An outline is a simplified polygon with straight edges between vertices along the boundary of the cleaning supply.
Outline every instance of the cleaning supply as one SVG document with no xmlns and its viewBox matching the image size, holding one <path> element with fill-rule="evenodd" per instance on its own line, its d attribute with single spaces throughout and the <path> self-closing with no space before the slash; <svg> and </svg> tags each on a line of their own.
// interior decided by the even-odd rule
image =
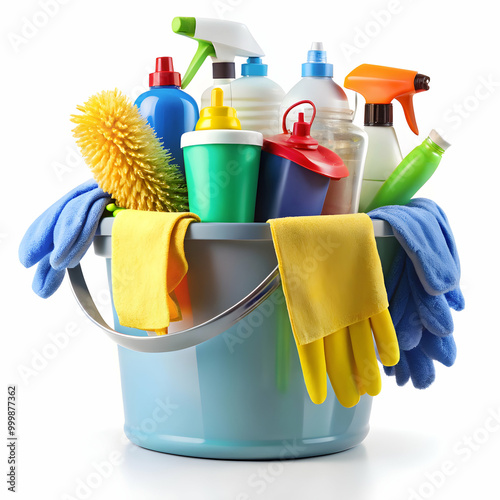
<svg viewBox="0 0 500 500">
<path fill-rule="evenodd" d="M 381 207 L 368 213 L 373 220 L 384 220 L 390 223 L 394 233 L 401 245 L 386 280 L 391 314 L 395 326 L 402 355 L 399 363 L 393 369 L 386 369 L 387 375 L 395 375 L 398 385 L 405 385 L 410 378 L 416 388 L 425 389 L 435 380 L 434 359 L 450 367 L 456 359 L 456 346 L 452 335 L 454 327 L 450 308 L 459 311 L 464 309 L 465 301 L 459 285 L 460 277 L 460 263 L 457 249 L 449 223 L 443 211 L 436 203 L 426 199 L 414 199 L 406 206 L 393 205 Z"/>
<path fill-rule="evenodd" d="M 396 377 L 397 386 L 404 386 L 411 379 L 415 388 L 423 390 L 429 387 L 435 380 L 436 373 L 433 361 L 437 361 L 447 367 L 451 367 L 455 362 L 457 354 L 457 350 L 453 335 L 441 338 L 424 331 L 422 338 L 418 345 L 414 349 L 406 351 L 401 349 L 401 359 L 399 363 L 393 367 L 384 367 L 387 375 Z"/>
<path fill-rule="evenodd" d="M 180 145 L 180 138 L 183 133 L 194 130 L 199 117 L 198 107 L 195 100 L 189 95 L 181 90 L 181 78 L 179 73 L 174 71 L 172 57 L 157 57 L 156 62 L 156 71 L 149 75 L 150 90 L 140 95 L 135 102 L 142 116 L 146 119 L 160 141 L 169 154 L 169 162 L 178 166 L 181 173 L 184 177 L 184 164 L 182 152 Z"/>
<path fill-rule="evenodd" d="M 409 153 L 392 173 L 384 183 L 367 208 L 367 212 L 385 205 L 406 205 L 420 188 L 424 185 L 436 170 L 442 158 L 442 156 L 450 144 L 441 137 L 436 130 L 432 130 L 429 135 L 422 144 L 418 146 Z"/>
<path fill-rule="evenodd" d="M 72 116 L 72 122 L 76 124 L 73 132 L 82 153 L 100 187 L 111 195 L 122 208 L 153 211 L 187 211 L 187 191 L 185 182 L 176 166 L 170 164 L 168 155 L 146 120 L 141 116 L 137 107 L 133 105 L 127 97 L 117 90 L 102 92 L 93 96 L 82 106 L 76 107 L 82 114 Z"/>
<path fill-rule="evenodd" d="M 264 137 L 280 133 L 280 106 L 285 94 L 284 90 L 276 83 L 267 77 L 268 65 L 262 63 L 261 57 L 249 57 L 246 63 L 242 64 L 241 69 L 242 77 L 232 81 L 232 105 L 236 110 L 243 130 L 254 130 L 262 133 Z"/>
<path fill-rule="evenodd" d="M 331 178 L 335 180 L 347 177 L 348 173 L 347 169 L 339 156 L 332 151 L 320 145 L 309 133 L 316 114 L 316 109 L 313 101 L 299 101 L 288 108 L 283 117 L 283 133 L 264 140 L 260 166 L 255 215 L 256 222 L 264 222 L 271 218 L 320 215 Z M 286 120 L 289 112 L 296 107 L 306 103 L 311 105 L 313 109 L 313 114 L 310 122 L 304 122 L 304 113 L 299 113 L 298 120 L 293 126 L 293 134 L 288 134 L 286 130 Z"/>
<path fill-rule="evenodd" d="M 414 264 L 416 272 L 426 292 L 431 295 L 439 295 L 454 289 L 458 286 L 460 279 L 460 265 L 457 248 L 447 218 L 442 210 L 434 201 L 423 199 L 413 199 L 407 206 L 397 206 L 381 207 L 369 213 L 371 219 L 379 219 L 387 221 L 391 226 L 398 241 Z"/>
<path fill-rule="evenodd" d="M 234 60 L 236 56 L 249 57 L 263 57 L 264 53 L 251 34 L 246 25 L 228 20 L 191 17 L 175 17 L 172 22 L 172 29 L 175 33 L 192 38 L 198 41 L 198 47 L 197 51 L 184 75 L 182 88 L 186 88 L 208 55 L 212 57 L 213 79 L 213 85 L 206 89 L 201 96 L 201 108 L 210 107 L 211 99 L 211 93 L 214 88 L 223 88 L 226 105 L 233 107 L 232 98 L 232 83 L 235 77 L 235 65 Z"/>
<path fill-rule="evenodd" d="M 200 219 L 193 213 L 166 213 L 129 210 L 118 213 L 113 224 L 112 235 L 112 264 L 113 302 L 121 325 L 148 331 L 154 331 L 159 335 L 166 334 L 169 322 L 183 319 L 174 291 L 187 273 L 188 267 L 184 252 L 184 238 L 189 224 Z"/>
<path fill-rule="evenodd" d="M 234 108 L 223 105 L 224 95 L 221 89 L 217 88 L 212 91 L 212 105 L 202 109 L 195 131 L 182 134 L 181 145 L 184 153 L 190 210 L 198 215 L 203 222 L 253 222 L 254 218 L 260 156 L 263 139 L 261 132 L 242 130 Z"/>
<path fill-rule="evenodd" d="M 269 220 L 291 324 L 303 370 L 306 386 L 313 402 L 320 405 L 326 397 L 326 377 L 328 372 L 338 399 L 345 406 L 354 406 L 363 392 L 376 396 L 380 390 L 380 377 L 373 343 L 372 328 L 383 365 L 395 365 L 399 359 L 397 339 L 388 310 L 388 303 L 381 266 L 376 246 L 372 223 L 366 214 L 349 214 L 334 216 L 306 217 L 293 217 Z"/>
<path fill-rule="evenodd" d="M 302 64 L 302 78 L 287 94 L 284 98 L 280 109 L 280 116 L 283 116 L 288 108 L 297 101 L 306 100 L 313 100 L 317 110 L 317 116 L 311 128 L 311 133 L 321 146 L 328 148 L 338 154 L 342 159 L 350 175 L 337 181 L 331 181 L 325 199 L 323 210 L 323 214 L 339 214 L 356 213 L 358 209 L 361 184 L 366 153 L 367 137 L 364 131 L 352 123 L 353 113 L 349 108 L 347 96 L 341 87 L 333 81 L 333 65 L 327 62 L 327 55 L 321 42 L 314 42 L 309 50 L 306 63 Z M 303 109 L 298 108 L 288 115 L 287 130 L 291 130 L 292 124 L 296 121 L 298 112 L 304 112 L 306 120 L 310 120 L 311 110 L 307 108 Z"/>
<path fill-rule="evenodd" d="M 110 202 L 110 196 L 98 187 L 97 183 L 92 179 L 76 187 L 56 202 L 39 216 L 30 226 L 21 241 L 18 254 L 22 264 L 28 268 L 38 263 L 32 286 L 34 292 L 42 298 L 48 298 L 58 289 L 64 277 L 65 269 L 76 266 L 89 248 L 92 242 L 105 207 Z"/>
<path fill-rule="evenodd" d="M 132 442 L 145 448 L 180 455 L 222 459 L 261 460 L 292 458 L 292 454 L 283 455 L 283 443 L 299 443 L 293 449 L 293 457 L 319 456 L 351 448 L 367 437 L 372 398 L 365 395 L 353 409 L 341 406 L 330 386 L 325 404 L 312 405 L 305 386 L 278 274 L 275 270 L 277 264 L 269 224 L 204 224 L 194 223 L 189 226 L 184 243 L 186 257 L 189 264 L 188 278 L 190 286 L 195 327 L 188 331 L 178 330 L 179 322 L 171 323 L 168 335 L 149 337 L 146 332 L 121 326 L 114 311 L 114 328 L 100 317 L 89 292 L 81 269 L 69 270 L 75 296 L 95 327 L 117 344 L 122 384 L 125 434 Z M 111 283 L 112 227 L 116 219 L 109 217 L 101 225 L 95 244 L 96 254 L 105 259 Z M 159 401 L 169 401 L 178 405 L 170 418 L 161 418 L 150 432 L 145 432 L 142 423 L 152 415 Z M 286 381 L 276 379 L 277 369 L 286 370 Z M 384 224 L 376 223 L 374 229 L 378 237 Z M 282 360 L 278 366 L 278 352 Z"/>
<path fill-rule="evenodd" d="M 413 132 L 418 136 L 418 128 L 415 117 L 413 105 L 413 94 L 429 90 L 429 77 L 414 71 L 368 64 L 362 64 L 349 73 L 345 79 L 344 86 L 361 94 L 366 99 L 364 123 L 369 140 L 364 172 L 359 210 L 365 212 L 380 188 L 403 159 L 396 133 L 393 127 L 393 113 L 392 100 L 397 99 L 402 105 L 408 125 Z"/>
</svg>

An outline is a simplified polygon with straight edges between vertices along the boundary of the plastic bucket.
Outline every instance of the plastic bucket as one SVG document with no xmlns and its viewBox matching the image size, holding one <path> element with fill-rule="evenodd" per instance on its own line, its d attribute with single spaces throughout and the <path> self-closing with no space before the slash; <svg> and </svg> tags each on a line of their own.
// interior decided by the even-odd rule
<svg viewBox="0 0 500 500">
<path fill-rule="evenodd" d="M 79 267 L 69 271 L 75 294 L 87 315 L 118 343 L 125 419 L 125 433 L 132 442 L 144 448 L 178 455 L 225 459 L 284 459 L 315 456 L 343 451 L 360 443 L 368 433 L 372 398 L 365 395 L 356 407 L 348 409 L 341 406 L 330 387 L 326 401 L 320 405 L 312 404 L 306 391 L 276 268 L 276 260 L 268 224 L 200 224 L 192 223 L 186 236 L 185 249 L 189 265 L 188 279 L 195 325 L 202 325 L 177 334 L 170 328 L 168 336 L 146 337 L 148 333 L 121 327 L 114 312 L 115 330 L 109 328 L 100 317 L 89 295 Z M 110 269 L 112 219 L 103 222 L 94 242 L 96 253 L 107 258 L 108 274 Z M 390 236 L 390 228 L 381 221 L 375 221 L 375 235 Z M 214 324 L 224 329 L 219 335 Z M 378 243 L 388 239 L 378 237 Z"/>
</svg>

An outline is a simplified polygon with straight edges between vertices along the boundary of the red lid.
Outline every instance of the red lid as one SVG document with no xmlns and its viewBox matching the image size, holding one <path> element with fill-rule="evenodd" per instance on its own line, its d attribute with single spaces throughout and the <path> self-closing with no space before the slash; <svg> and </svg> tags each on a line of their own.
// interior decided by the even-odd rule
<svg viewBox="0 0 500 500">
<path fill-rule="evenodd" d="M 315 117 L 316 111 L 314 103 L 308 100 L 304 100 L 296 103 L 288 108 L 283 117 L 283 133 L 264 139 L 263 147 L 263 151 L 273 154 L 292 161 L 303 167 L 322 175 L 334 179 L 346 178 L 349 174 L 342 160 L 336 153 L 327 148 L 320 145 L 310 134 L 310 128 Z M 286 124 L 286 118 L 290 110 L 299 105 L 306 103 L 312 105 L 313 109 L 313 114 L 311 122 L 304 122 L 304 113 L 299 113 L 298 117 L 298 121 L 294 123 L 292 134 L 287 133 Z"/>
<path fill-rule="evenodd" d="M 150 87 L 157 86 L 181 86 L 181 80 L 180 73 L 174 71 L 173 65 L 173 61 L 171 57 L 158 57 L 156 60 L 156 72 L 149 74 L 149 83 Z"/>
</svg>

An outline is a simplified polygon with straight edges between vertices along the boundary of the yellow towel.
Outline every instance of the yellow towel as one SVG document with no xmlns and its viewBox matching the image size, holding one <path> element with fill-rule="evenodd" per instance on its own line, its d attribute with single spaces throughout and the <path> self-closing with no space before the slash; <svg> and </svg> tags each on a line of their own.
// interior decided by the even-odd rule
<svg viewBox="0 0 500 500">
<path fill-rule="evenodd" d="M 191 222 L 200 220 L 197 215 L 190 213 L 175 213 L 125 210 L 116 215 L 112 231 L 112 277 L 113 299 L 120 325 L 165 334 L 170 321 L 183 319 L 174 291 L 187 272 L 188 266 L 184 252 L 184 240 L 187 229 Z"/>
<path fill-rule="evenodd" d="M 382 363 L 389 367 L 399 362 L 399 349 L 396 335 L 388 309 L 388 302 L 381 265 L 375 241 L 372 223 L 368 215 L 361 214 L 309 217 L 295 217 L 269 220 L 278 261 L 286 303 L 307 389 L 311 399 L 315 404 L 320 404 L 326 399 L 327 391 L 326 379 L 327 372 L 339 402 L 348 408 L 354 406 L 365 392 L 373 396 L 380 392 L 381 383 L 372 334 L 373 330 Z"/>
<path fill-rule="evenodd" d="M 370 318 L 388 307 L 388 302 L 381 265 L 376 246 L 371 219 L 365 214 L 358 214 L 310 217 L 294 217 L 269 220 L 291 323 L 297 344 L 302 345 L 312 342 L 359 321 Z"/>
</svg>

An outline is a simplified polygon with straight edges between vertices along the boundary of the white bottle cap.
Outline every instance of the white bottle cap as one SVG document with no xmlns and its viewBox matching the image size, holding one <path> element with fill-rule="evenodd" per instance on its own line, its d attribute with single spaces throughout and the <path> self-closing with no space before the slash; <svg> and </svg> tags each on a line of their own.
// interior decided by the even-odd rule
<svg viewBox="0 0 500 500">
<path fill-rule="evenodd" d="M 312 42 L 310 50 L 318 51 L 322 51 L 324 50 L 322 42 Z"/>
<path fill-rule="evenodd" d="M 431 141 L 444 150 L 448 149 L 451 145 L 451 144 L 444 139 L 435 129 L 432 129 L 428 137 Z"/>
</svg>

